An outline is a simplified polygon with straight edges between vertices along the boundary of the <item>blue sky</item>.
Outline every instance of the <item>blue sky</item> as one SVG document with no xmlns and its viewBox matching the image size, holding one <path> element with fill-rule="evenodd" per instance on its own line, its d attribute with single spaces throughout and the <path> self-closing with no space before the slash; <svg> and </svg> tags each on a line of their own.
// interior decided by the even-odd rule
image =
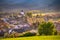
<svg viewBox="0 0 60 40">
<path fill-rule="evenodd" d="M 3 8 L 12 8 L 10 7 L 15 8 L 27 8 L 30 9 L 28 8 L 35 9 L 49 9 L 58 10 L 59 12 L 60 8 L 60 0 L 0 0 L 0 7 Z"/>
</svg>

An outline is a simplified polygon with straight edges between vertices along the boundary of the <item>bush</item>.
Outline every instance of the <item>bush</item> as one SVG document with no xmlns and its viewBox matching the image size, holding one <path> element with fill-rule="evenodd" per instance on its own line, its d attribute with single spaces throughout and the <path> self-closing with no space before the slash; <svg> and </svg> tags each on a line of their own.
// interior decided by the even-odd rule
<svg viewBox="0 0 60 40">
<path fill-rule="evenodd" d="M 0 37 L 4 37 L 4 31 L 0 30 L 1 32 L 0 33 Z"/>
<path fill-rule="evenodd" d="M 23 33 L 23 37 L 31 36 L 35 36 L 37 34 L 35 33 L 28 32 L 24 34 Z"/>
<path fill-rule="evenodd" d="M 57 31 L 56 32 L 55 30 L 54 35 L 57 35 Z"/>
<path fill-rule="evenodd" d="M 38 30 L 39 34 L 41 35 L 45 34 L 43 35 L 52 35 L 53 33 L 54 26 L 53 23 L 49 22 L 44 22 L 40 24 Z"/>
</svg>

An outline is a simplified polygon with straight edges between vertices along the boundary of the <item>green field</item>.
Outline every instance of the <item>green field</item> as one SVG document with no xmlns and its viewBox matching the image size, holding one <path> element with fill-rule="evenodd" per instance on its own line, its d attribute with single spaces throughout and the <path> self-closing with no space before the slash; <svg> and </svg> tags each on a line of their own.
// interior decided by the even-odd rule
<svg viewBox="0 0 60 40">
<path fill-rule="evenodd" d="M 33 36 L 31 37 L 25 37 L 13 38 L 0 38 L 0 40 L 60 40 L 60 36 Z"/>
</svg>

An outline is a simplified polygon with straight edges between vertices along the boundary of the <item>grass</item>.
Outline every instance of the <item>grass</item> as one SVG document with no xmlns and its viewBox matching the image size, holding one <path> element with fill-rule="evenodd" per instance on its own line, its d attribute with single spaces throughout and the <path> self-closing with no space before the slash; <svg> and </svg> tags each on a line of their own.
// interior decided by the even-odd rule
<svg viewBox="0 0 60 40">
<path fill-rule="evenodd" d="M 60 36 L 32 36 L 30 37 L 25 37 L 13 38 L 0 38 L 0 40 L 60 40 Z"/>
</svg>

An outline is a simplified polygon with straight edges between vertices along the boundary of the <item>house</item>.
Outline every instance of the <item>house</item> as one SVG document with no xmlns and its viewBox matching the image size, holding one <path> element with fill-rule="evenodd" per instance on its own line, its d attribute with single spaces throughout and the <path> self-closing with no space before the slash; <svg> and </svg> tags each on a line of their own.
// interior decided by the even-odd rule
<svg viewBox="0 0 60 40">
<path fill-rule="evenodd" d="M 54 24 L 56 29 L 59 35 L 60 33 L 60 21 L 55 21 Z"/>
</svg>

